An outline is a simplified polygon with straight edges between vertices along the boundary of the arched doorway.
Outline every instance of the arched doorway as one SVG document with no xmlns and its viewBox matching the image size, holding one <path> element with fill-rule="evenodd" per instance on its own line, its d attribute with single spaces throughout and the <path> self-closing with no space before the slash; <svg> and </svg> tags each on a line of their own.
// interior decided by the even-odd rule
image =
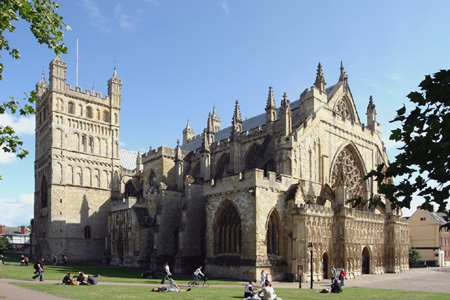
<svg viewBox="0 0 450 300">
<path fill-rule="evenodd" d="M 323 279 L 328 279 L 328 255 L 329 254 L 325 253 L 324 252 L 322 260 L 323 272 Z"/>
<path fill-rule="evenodd" d="M 362 252 L 362 274 L 370 274 L 370 253 L 368 248 L 366 247 L 365 247 Z"/>
</svg>

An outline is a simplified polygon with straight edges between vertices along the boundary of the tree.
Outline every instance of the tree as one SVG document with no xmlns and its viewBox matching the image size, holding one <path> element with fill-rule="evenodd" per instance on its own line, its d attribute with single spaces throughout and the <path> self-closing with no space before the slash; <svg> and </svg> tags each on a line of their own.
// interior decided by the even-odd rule
<svg viewBox="0 0 450 300">
<path fill-rule="evenodd" d="M 55 12 L 59 6 L 56 2 L 49 0 L 0 0 L 0 59 L 2 51 L 6 51 L 9 55 L 15 59 L 19 59 L 20 55 L 19 50 L 10 45 L 4 34 L 8 32 L 12 33 L 16 28 L 13 23 L 22 20 L 30 24 L 30 30 L 40 44 L 45 44 L 57 54 L 62 53 L 67 53 L 67 47 L 62 43 L 64 35 L 63 29 L 71 30 L 63 21 L 62 17 Z M 27 150 L 22 148 L 23 143 L 11 126 L 4 126 L 0 125 L 0 143 L 1 151 L 15 153 L 17 157 L 22 159 L 28 154 Z M 23 105 L 17 100 L 11 96 L 8 100 L 0 99 L 0 115 L 8 112 L 12 114 L 20 113 L 23 116 L 36 113 L 32 105 L 37 97 L 34 91 L 26 97 L 26 101 Z M 0 81 L 3 77 L 2 75 L 4 68 L 4 64 L 0 61 Z"/>
<path fill-rule="evenodd" d="M 409 248 L 409 261 L 410 265 L 415 264 L 423 259 L 419 251 L 415 249 L 411 248 Z"/>
<path fill-rule="evenodd" d="M 446 209 L 449 199 L 450 181 L 450 70 L 441 70 L 432 76 L 427 75 L 419 86 L 423 92 L 412 92 L 407 96 L 414 105 L 414 109 L 408 113 L 405 105 L 397 111 L 397 116 L 390 122 L 401 122 L 400 128 L 393 130 L 389 139 L 404 144 L 399 148 L 400 152 L 389 166 L 379 165 L 377 169 L 370 172 L 364 179 L 374 177 L 379 184 L 379 193 L 390 199 L 392 208 L 409 208 L 414 195 L 422 198 L 423 202 L 419 208 L 433 212 L 433 204 L 438 206 L 437 212 L 449 213 Z M 400 178 L 400 183 L 394 183 L 391 178 Z M 371 205 L 378 201 L 371 199 Z"/>
<path fill-rule="evenodd" d="M 0 253 L 2 253 L 6 250 L 8 250 L 12 248 L 12 246 L 9 241 L 5 236 L 0 236 Z"/>
</svg>

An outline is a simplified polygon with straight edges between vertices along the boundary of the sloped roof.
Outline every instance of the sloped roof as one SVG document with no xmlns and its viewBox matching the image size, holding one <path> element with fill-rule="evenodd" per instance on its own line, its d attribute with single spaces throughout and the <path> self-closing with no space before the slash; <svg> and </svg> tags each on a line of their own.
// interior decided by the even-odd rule
<svg viewBox="0 0 450 300">
<path fill-rule="evenodd" d="M 137 157 L 139 152 L 131 150 L 125 149 L 119 149 L 119 153 L 120 165 L 123 168 L 131 171 L 136 169 L 136 163 Z"/>
<path fill-rule="evenodd" d="M 31 231 L 29 230 L 31 229 L 26 228 L 26 232 L 25 234 L 21 234 L 21 227 L 3 227 L 3 234 L 1 235 L 24 235 L 29 236 Z"/>
<path fill-rule="evenodd" d="M 246 132 L 266 124 L 266 113 L 261 114 L 245 120 L 242 123 L 242 132 Z M 214 134 L 214 140 L 216 142 L 228 139 L 230 137 L 232 129 L 232 125 L 228 127 L 223 129 Z M 202 143 L 202 139 L 198 139 L 188 143 L 181 146 L 181 150 L 192 151 L 201 148 Z M 292 111 L 293 110 L 299 108 L 300 104 L 300 100 L 296 100 L 289 104 Z M 277 115 L 279 114 L 280 108 L 277 108 Z"/>
<path fill-rule="evenodd" d="M 424 213 L 434 220 L 437 224 L 442 225 L 446 224 L 447 222 L 440 216 L 437 213 L 424 210 L 423 211 Z"/>
</svg>

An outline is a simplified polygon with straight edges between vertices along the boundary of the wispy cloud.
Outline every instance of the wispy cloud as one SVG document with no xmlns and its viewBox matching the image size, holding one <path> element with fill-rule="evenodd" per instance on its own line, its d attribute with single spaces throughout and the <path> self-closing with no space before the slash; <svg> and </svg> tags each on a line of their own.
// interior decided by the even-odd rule
<svg viewBox="0 0 450 300">
<path fill-rule="evenodd" d="M 87 11 L 90 20 L 93 26 L 94 26 L 100 29 L 101 31 L 106 32 L 110 32 L 110 22 L 108 18 L 104 15 L 103 14 L 100 9 L 94 1 L 90 0 L 83 0 L 83 3 Z"/>
<path fill-rule="evenodd" d="M 228 7 L 227 3 L 223 2 L 225 3 L 222 3 L 222 8 L 226 14 L 230 14 L 230 11 Z"/>
<path fill-rule="evenodd" d="M 30 116 L 22 117 L 9 114 L 4 114 L 0 115 L 0 125 L 4 126 L 8 125 L 12 127 L 18 136 L 27 134 L 32 135 L 34 134 L 35 124 L 35 117 L 34 115 Z"/>
<path fill-rule="evenodd" d="M 385 75 L 383 76 L 390 80 L 395 81 L 399 81 L 401 78 L 399 74 L 391 73 L 386 73 L 382 75 Z"/>
<path fill-rule="evenodd" d="M 34 199 L 34 194 L 22 194 L 15 198 L 0 198 L 0 201 L 2 208 L 0 211 L 0 223 L 9 226 L 19 226 L 24 225 L 26 226 L 30 224 L 30 220 L 33 216 L 34 206 L 33 207 Z"/>
<path fill-rule="evenodd" d="M 134 23 L 130 17 L 130 16 L 125 13 L 122 4 L 117 4 L 115 7 L 114 11 L 118 21 L 121 28 L 125 30 L 132 30 L 134 26 Z"/>
</svg>

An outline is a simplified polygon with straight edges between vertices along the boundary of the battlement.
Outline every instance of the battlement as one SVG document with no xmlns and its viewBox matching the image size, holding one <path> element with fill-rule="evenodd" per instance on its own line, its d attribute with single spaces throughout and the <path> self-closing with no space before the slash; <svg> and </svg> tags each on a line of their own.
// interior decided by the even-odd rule
<svg viewBox="0 0 450 300">
<path fill-rule="evenodd" d="M 142 159 L 143 163 L 145 163 L 154 160 L 164 157 L 166 157 L 174 159 L 175 157 L 175 149 L 170 147 L 165 146 L 161 146 L 156 149 L 152 149 L 142 155 Z"/>
<path fill-rule="evenodd" d="M 77 87 L 73 88 L 71 85 L 66 83 L 66 93 L 70 96 L 80 98 L 86 101 L 99 102 L 103 102 L 103 104 L 109 104 L 110 98 L 109 94 L 104 96 L 106 97 L 103 97 L 101 93 L 97 92 L 87 89 L 84 92 L 81 87 Z"/>
<path fill-rule="evenodd" d="M 111 200 L 110 208 L 112 212 L 117 211 L 129 209 L 135 205 L 137 201 L 137 198 L 133 197 L 127 197 L 129 198 L 125 198 L 116 200 Z"/>
</svg>

